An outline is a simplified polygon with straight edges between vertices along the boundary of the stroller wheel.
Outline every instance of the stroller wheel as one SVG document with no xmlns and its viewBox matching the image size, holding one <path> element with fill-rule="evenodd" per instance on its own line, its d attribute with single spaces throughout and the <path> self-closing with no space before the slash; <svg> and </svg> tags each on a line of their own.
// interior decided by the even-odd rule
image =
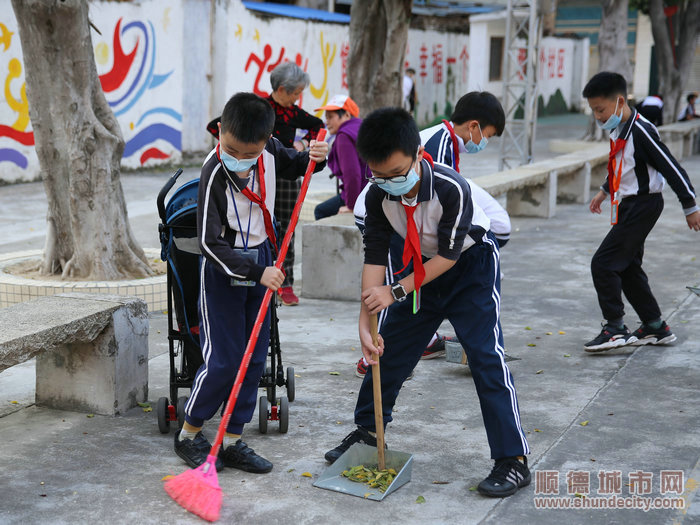
<svg viewBox="0 0 700 525">
<path fill-rule="evenodd" d="M 259 429 L 262 434 L 267 434 L 268 409 L 268 402 L 266 396 L 261 396 L 259 399 Z"/>
<path fill-rule="evenodd" d="M 182 428 L 185 420 L 185 405 L 188 400 L 188 396 L 182 396 L 178 398 L 177 407 L 177 415 L 179 426 L 179 428 Z"/>
<path fill-rule="evenodd" d="M 287 397 L 289 402 L 293 402 L 295 399 L 295 384 L 294 367 L 288 367 L 286 373 L 286 383 Z"/>
<path fill-rule="evenodd" d="M 170 422 L 168 416 L 168 398 L 162 397 L 158 399 L 156 410 L 157 414 L 158 427 L 160 432 L 164 434 L 168 433 L 170 429 Z"/>
<path fill-rule="evenodd" d="M 287 433 L 289 424 L 289 406 L 287 397 L 282 396 L 279 401 L 279 433 Z"/>
</svg>

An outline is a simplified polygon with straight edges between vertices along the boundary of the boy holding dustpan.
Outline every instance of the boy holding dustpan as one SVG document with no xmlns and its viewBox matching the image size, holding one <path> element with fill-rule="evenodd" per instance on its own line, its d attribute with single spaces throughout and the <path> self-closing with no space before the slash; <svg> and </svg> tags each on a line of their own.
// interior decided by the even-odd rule
<svg viewBox="0 0 700 525">
<path fill-rule="evenodd" d="M 359 327 L 363 355 L 370 364 L 376 364 L 376 356 L 381 355 L 381 383 L 384 425 L 392 420 L 392 409 L 402 385 L 416 365 L 431 338 L 444 319 L 449 318 L 462 345 L 466 350 L 480 402 L 494 466 L 493 471 L 477 486 L 480 493 L 496 497 L 508 496 L 530 483 L 531 476 L 527 464 L 528 445 L 521 426 L 516 392 L 505 358 L 499 317 L 500 277 L 498 245 L 489 228 L 489 220 L 480 209 L 473 207 L 468 183 L 452 169 L 424 158 L 418 129 L 411 115 L 401 108 L 383 108 L 366 117 L 358 133 L 357 150 L 372 172 L 371 183 L 366 199 L 365 261 L 362 278 L 362 298 Z M 357 441 L 376 447 L 371 369 L 365 377 L 358 396 L 355 412 L 356 428 L 335 448 L 326 453 L 325 458 L 332 463 Z M 383 285 L 390 237 L 394 231 L 404 239 L 403 262 L 411 273 L 389 285 Z M 369 317 L 387 308 L 387 315 L 380 332 L 378 346 L 373 345 Z"/>
</svg>

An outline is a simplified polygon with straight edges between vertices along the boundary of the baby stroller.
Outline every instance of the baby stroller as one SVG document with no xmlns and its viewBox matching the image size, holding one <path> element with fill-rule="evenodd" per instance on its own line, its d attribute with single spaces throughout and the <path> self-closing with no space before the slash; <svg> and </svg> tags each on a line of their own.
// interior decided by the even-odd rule
<svg viewBox="0 0 700 525">
<path fill-rule="evenodd" d="M 188 396 L 179 396 L 179 389 L 190 389 L 198 369 L 203 363 L 199 339 L 198 309 L 199 285 L 199 263 L 200 253 L 197 236 L 197 219 L 198 179 L 189 181 L 177 188 L 166 205 L 164 200 L 181 174 L 183 169 L 178 169 L 162 188 L 157 197 L 157 206 L 160 218 L 159 233 L 161 245 L 161 259 L 167 263 L 168 321 L 168 333 L 170 368 L 170 398 L 160 397 L 157 403 L 157 414 L 158 426 L 161 433 L 169 433 L 171 421 L 177 421 L 180 428 L 184 421 L 184 409 Z M 259 398 L 259 429 L 262 434 L 267 432 L 268 421 L 279 421 L 279 433 L 288 432 L 289 416 L 289 403 L 295 400 L 294 368 L 289 366 L 286 371 L 286 378 L 283 370 L 279 337 L 276 293 L 271 302 L 270 364 L 261 378 L 259 386 L 266 389 L 266 395 Z M 286 386 L 287 396 L 277 397 L 276 390 L 278 386 Z"/>
</svg>

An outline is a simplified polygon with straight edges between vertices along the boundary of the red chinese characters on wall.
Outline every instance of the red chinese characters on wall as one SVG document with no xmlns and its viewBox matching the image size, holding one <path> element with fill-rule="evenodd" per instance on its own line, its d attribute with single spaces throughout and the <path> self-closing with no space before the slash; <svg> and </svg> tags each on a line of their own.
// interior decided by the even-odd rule
<svg viewBox="0 0 700 525">
<path fill-rule="evenodd" d="M 564 78 L 566 66 L 566 50 L 563 48 L 550 47 L 546 48 L 541 48 L 539 54 L 539 72 L 538 76 L 540 80 L 544 80 L 546 78 L 552 79 L 557 78 Z"/>
<path fill-rule="evenodd" d="M 442 44 L 433 44 L 432 56 L 433 82 L 439 84 L 443 83 L 443 57 Z"/>
<path fill-rule="evenodd" d="M 420 63 L 419 70 L 420 68 L 419 76 L 423 79 L 428 76 L 427 68 L 428 50 L 427 46 L 423 43 L 420 48 L 420 53 L 419 57 Z"/>
<path fill-rule="evenodd" d="M 273 55 L 273 49 L 269 44 L 265 44 L 262 58 L 253 52 L 251 52 L 246 62 L 244 70 L 247 73 L 252 64 L 258 67 L 253 87 L 253 92 L 262 97 L 267 97 L 270 93 L 260 88 L 260 80 L 265 72 L 270 72 L 278 65 L 284 61 L 290 61 L 285 56 L 286 50 L 284 46 L 281 47 L 275 61 L 271 62 Z M 297 52 L 294 62 L 306 71 L 308 67 L 308 59 L 304 60 L 301 54 Z"/>
<path fill-rule="evenodd" d="M 466 82 L 467 78 L 468 65 L 469 55 L 466 45 L 464 45 L 460 54 L 459 59 L 461 63 L 462 75 L 462 82 Z"/>
<path fill-rule="evenodd" d="M 341 47 L 340 53 L 341 59 L 341 67 L 342 73 L 341 84 L 343 89 L 348 89 L 349 87 L 347 80 L 347 64 L 349 53 L 350 48 L 349 43 L 343 43 Z"/>
</svg>

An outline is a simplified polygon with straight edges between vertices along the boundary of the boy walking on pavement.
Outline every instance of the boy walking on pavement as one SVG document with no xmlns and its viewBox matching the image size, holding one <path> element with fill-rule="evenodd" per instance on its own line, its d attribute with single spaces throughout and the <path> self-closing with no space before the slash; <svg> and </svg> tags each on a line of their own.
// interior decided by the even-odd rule
<svg viewBox="0 0 700 525">
<path fill-rule="evenodd" d="M 675 341 L 676 337 L 663 319 L 659 306 L 651 291 L 647 276 L 642 268 L 645 241 L 662 212 L 664 179 L 668 181 L 680 202 L 689 228 L 700 232 L 700 209 L 695 202 L 695 192 L 687 174 L 660 139 L 656 127 L 626 103 L 627 88 L 625 79 L 617 73 L 601 72 L 592 77 L 583 90 L 599 126 L 610 132 L 610 150 L 607 177 L 600 190 L 592 199 L 589 210 L 593 213 L 602 213 L 601 204 L 608 198 L 611 202 L 611 228 L 593 257 L 591 264 L 592 277 L 605 322 L 599 335 L 583 346 L 587 352 L 599 352 L 625 345 L 667 344 Z M 641 326 L 631 334 L 624 323 L 624 307 L 621 296 L 623 292 L 641 320 Z"/>
<path fill-rule="evenodd" d="M 381 378 L 384 425 L 392 420 L 392 410 L 402 385 L 419 360 L 427 344 L 443 320 L 449 319 L 461 344 L 466 350 L 480 402 L 494 468 L 477 488 L 483 494 L 496 497 L 508 496 L 530 483 L 531 478 L 526 459 L 529 449 L 521 424 L 516 392 L 509 369 L 505 362 L 500 324 L 500 280 L 497 242 L 488 231 L 488 218 L 472 204 L 469 187 L 464 179 L 451 169 L 424 159 L 418 130 L 411 116 L 401 108 L 384 108 L 371 113 L 363 122 L 358 137 L 358 151 L 372 172 L 371 186 L 366 199 L 365 263 L 363 269 L 359 332 L 364 358 L 372 365 L 381 354 L 382 371 Z M 363 380 L 355 410 L 356 428 L 336 447 L 324 455 L 331 464 L 356 441 L 376 447 L 371 368 Z M 393 231 L 404 239 L 404 263 L 410 273 L 399 281 L 383 285 L 389 244 Z M 378 347 L 374 346 L 370 332 L 370 316 L 389 308 L 380 332 Z"/>
<path fill-rule="evenodd" d="M 200 341 L 204 362 L 196 374 L 185 410 L 185 424 L 175 436 L 174 451 L 192 467 L 197 467 L 205 461 L 211 446 L 201 431 L 204 421 L 212 417 L 227 398 L 242 360 L 266 288 L 276 291 L 283 284 L 284 274 L 274 264 L 276 237 L 270 212 L 274 206 L 276 177 L 292 180 L 303 175 L 310 158 L 318 163 L 316 170 L 322 169 L 328 148 L 326 143 L 312 141 L 309 153 L 283 147 L 272 135 L 275 118 L 274 111 L 267 101 L 251 93 L 237 93 L 226 103 L 219 125 L 219 142 L 206 158 L 201 171 L 197 211 L 198 238 L 201 251 L 199 313 Z M 240 439 L 244 425 L 250 421 L 255 408 L 258 385 L 266 361 L 270 330 L 270 316 L 268 311 L 234 410 L 227 428 L 217 465 L 217 471 L 226 466 L 254 473 L 270 472 L 273 464 L 257 454 Z"/>
</svg>

